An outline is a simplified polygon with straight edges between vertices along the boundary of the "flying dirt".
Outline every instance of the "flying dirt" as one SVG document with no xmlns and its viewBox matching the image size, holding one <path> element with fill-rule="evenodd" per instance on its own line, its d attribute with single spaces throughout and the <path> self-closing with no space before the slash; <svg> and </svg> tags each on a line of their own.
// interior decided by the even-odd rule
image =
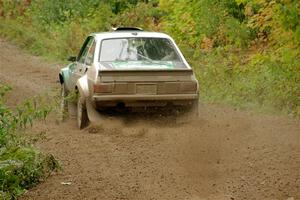
<svg viewBox="0 0 300 200">
<path fill-rule="evenodd" d="M 31 134 L 40 136 L 37 145 L 42 151 L 53 154 L 60 162 L 62 169 L 54 173 L 46 180 L 28 191 L 21 199 L 61 199 L 142 200 L 223 200 L 256 199 L 285 200 L 289 198 L 300 199 L 300 119 L 266 115 L 247 111 L 239 111 L 229 107 L 217 105 L 208 105 L 200 103 L 199 112 L 199 117 L 193 117 L 180 123 L 178 117 L 158 114 L 147 114 L 121 113 L 109 114 L 99 117 L 96 112 L 96 120 L 86 128 L 78 131 L 75 118 L 71 116 L 64 122 L 60 122 L 53 112 L 46 121 L 36 123 L 28 132 Z M 39 58 L 28 54 L 2 39 L 0 45 L 0 81 L 14 87 L 6 99 L 8 105 L 13 106 L 34 95 L 59 92 L 58 73 L 62 65 L 47 62 Z"/>
</svg>

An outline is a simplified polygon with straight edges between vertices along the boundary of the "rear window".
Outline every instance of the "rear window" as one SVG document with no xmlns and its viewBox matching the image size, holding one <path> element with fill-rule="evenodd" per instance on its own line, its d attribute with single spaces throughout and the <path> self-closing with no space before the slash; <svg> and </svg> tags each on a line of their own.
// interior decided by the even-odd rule
<svg viewBox="0 0 300 200">
<path fill-rule="evenodd" d="M 100 58 L 100 62 L 129 61 L 166 61 L 181 62 L 180 56 L 174 47 L 171 41 L 165 38 L 117 38 L 115 39 L 106 39 L 102 41 L 101 46 Z"/>
</svg>

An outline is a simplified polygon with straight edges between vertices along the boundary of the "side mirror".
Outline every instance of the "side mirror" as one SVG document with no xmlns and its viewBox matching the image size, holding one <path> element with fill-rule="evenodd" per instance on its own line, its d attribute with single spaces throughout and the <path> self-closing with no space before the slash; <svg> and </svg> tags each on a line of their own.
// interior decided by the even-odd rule
<svg viewBox="0 0 300 200">
<path fill-rule="evenodd" d="M 70 56 L 68 59 L 68 61 L 73 62 L 74 62 L 78 59 L 74 56 Z"/>
</svg>

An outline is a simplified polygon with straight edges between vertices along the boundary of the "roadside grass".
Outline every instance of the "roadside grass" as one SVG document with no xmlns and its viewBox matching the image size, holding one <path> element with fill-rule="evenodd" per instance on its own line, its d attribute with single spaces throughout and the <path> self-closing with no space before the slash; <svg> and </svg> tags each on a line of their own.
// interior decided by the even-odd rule
<svg viewBox="0 0 300 200">
<path fill-rule="evenodd" d="M 290 56 L 290 58 L 286 58 L 285 55 L 277 55 L 283 54 L 288 50 L 288 55 L 293 54 L 299 54 L 299 49 L 283 49 L 275 54 L 272 52 L 261 52 L 245 50 L 240 50 L 237 52 L 230 52 L 223 48 L 219 48 L 210 53 L 203 54 L 195 59 L 189 59 L 195 71 L 200 84 L 200 97 L 203 102 L 224 104 L 244 109 L 253 110 L 261 112 L 276 114 L 282 114 L 296 117 L 300 117 L 300 98 L 299 94 L 300 88 L 300 78 L 299 67 L 300 59 L 295 56 Z"/>
<path fill-rule="evenodd" d="M 34 55 L 42 56 L 48 60 L 53 61 L 59 59 L 60 61 L 66 59 L 68 52 L 65 52 L 66 47 L 64 46 L 66 42 L 58 41 L 52 36 L 41 32 L 30 25 L 27 25 L 18 20 L 12 20 L 0 19 L 1 23 L 0 24 L 0 36 L 8 39 L 13 42 L 18 46 L 26 50 L 30 53 Z M 63 40 L 63 38 L 60 39 Z"/>
<path fill-rule="evenodd" d="M 0 199 L 16 199 L 24 193 L 28 189 L 32 187 L 49 176 L 51 172 L 59 167 L 58 161 L 50 154 L 44 154 L 34 147 L 33 142 L 29 137 L 24 134 L 27 126 L 32 126 L 35 121 L 40 120 L 45 120 L 47 116 L 52 109 L 52 106 L 45 102 L 46 98 L 40 97 L 35 97 L 19 105 L 14 110 L 5 105 L 4 95 L 12 89 L 6 85 L 0 84 Z"/>
</svg>

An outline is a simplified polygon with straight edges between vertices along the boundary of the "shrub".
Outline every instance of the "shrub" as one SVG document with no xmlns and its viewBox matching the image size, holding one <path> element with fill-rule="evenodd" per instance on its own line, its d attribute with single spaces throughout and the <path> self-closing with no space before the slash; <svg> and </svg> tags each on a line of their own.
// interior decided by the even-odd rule
<svg viewBox="0 0 300 200">
<path fill-rule="evenodd" d="M 228 0 L 224 1 L 211 0 L 191 1 L 187 2 L 182 0 L 177 0 L 169 1 L 161 0 L 161 9 L 167 13 L 165 25 L 166 30 L 170 33 L 181 43 L 185 43 L 194 48 L 200 49 L 204 38 L 210 38 L 213 42 L 215 47 L 233 44 L 239 47 L 244 47 L 248 45 L 250 34 L 248 28 L 242 22 L 244 18 L 243 10 L 243 6 L 237 5 L 235 1 Z"/>
<path fill-rule="evenodd" d="M 33 186 L 48 175 L 53 170 L 59 165 L 52 155 L 44 155 L 32 146 L 30 142 L 23 136 L 24 128 L 28 125 L 32 125 L 33 121 L 39 119 L 45 119 L 51 108 L 45 104 L 44 105 L 39 97 L 32 100 L 28 100 L 23 104 L 17 107 L 16 112 L 4 105 L 4 96 L 10 89 L 9 87 L 0 84 L 0 183 L 0 199 L 15 199 L 21 195 L 27 189 Z"/>
<path fill-rule="evenodd" d="M 155 4 L 138 3 L 135 7 L 125 10 L 114 18 L 113 23 L 114 26 L 127 26 L 138 27 L 142 28 L 146 30 L 154 31 L 156 30 L 157 31 L 161 29 L 160 22 L 161 19 L 164 14 Z"/>
</svg>

